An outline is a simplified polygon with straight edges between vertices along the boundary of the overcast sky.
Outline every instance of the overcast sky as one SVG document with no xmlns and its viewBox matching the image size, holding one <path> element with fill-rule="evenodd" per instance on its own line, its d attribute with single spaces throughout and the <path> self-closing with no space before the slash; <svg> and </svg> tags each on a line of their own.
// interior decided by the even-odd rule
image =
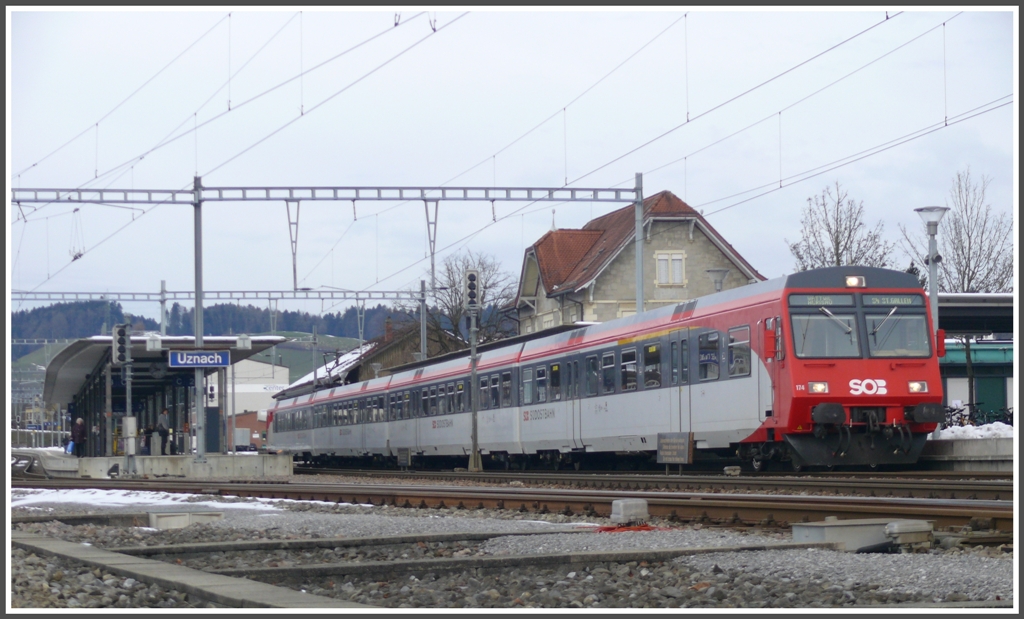
<svg viewBox="0 0 1024 619">
<path fill-rule="evenodd" d="M 9 188 L 186 188 L 198 172 L 205 186 L 423 186 L 632 187 L 635 172 L 643 173 L 645 195 L 668 189 L 695 208 L 763 275 L 777 278 L 795 265 L 784 239 L 799 239 L 801 211 L 809 197 L 837 182 L 865 207 L 867 223 L 883 220 L 889 240 L 898 240 L 900 223 L 924 232 L 914 207 L 946 204 L 953 175 L 969 166 L 974 177 L 991 177 L 987 199 L 997 211 L 1017 211 L 1016 11 L 1008 10 L 844 10 L 786 11 L 478 10 L 453 12 L 247 9 L 160 11 L 7 10 L 7 161 Z M 164 279 L 169 290 L 193 290 L 193 208 L 183 204 L 141 209 L 96 205 L 17 208 L 8 203 L 8 290 L 156 292 Z M 417 289 L 429 266 L 423 203 L 371 202 L 349 203 L 303 203 L 298 229 L 298 286 L 382 290 Z M 287 290 L 293 287 L 289 229 L 284 202 L 209 204 L 203 208 L 205 290 Z M 437 229 L 438 262 L 464 248 L 493 255 L 518 278 L 524 249 L 552 227 L 577 228 L 617 205 L 535 204 L 441 203 Z M 122 303 L 127 311 L 157 318 L 156 304 Z M 320 302 L 293 302 L 279 308 L 321 312 Z M 154 150 L 168 136 L 180 138 Z"/>
</svg>

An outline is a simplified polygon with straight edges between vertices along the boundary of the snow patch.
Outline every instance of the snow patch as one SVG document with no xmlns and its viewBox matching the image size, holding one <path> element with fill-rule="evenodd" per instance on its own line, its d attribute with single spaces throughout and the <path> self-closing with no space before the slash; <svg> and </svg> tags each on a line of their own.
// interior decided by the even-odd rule
<svg viewBox="0 0 1024 619">
<path fill-rule="evenodd" d="M 939 440 L 964 439 L 977 439 L 1010 438 L 1014 438 L 1014 427 L 1001 422 L 995 422 L 979 426 L 953 426 L 944 428 L 940 430 L 935 438 Z"/>
</svg>

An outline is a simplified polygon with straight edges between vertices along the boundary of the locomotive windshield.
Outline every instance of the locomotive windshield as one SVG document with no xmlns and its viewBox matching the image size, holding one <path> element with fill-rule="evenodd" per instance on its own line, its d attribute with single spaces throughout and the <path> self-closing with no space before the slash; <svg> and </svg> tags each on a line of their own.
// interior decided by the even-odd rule
<svg viewBox="0 0 1024 619">
<path fill-rule="evenodd" d="M 819 308 L 819 314 L 794 314 L 792 318 L 795 356 L 802 358 L 845 358 L 861 356 L 858 341 L 858 329 L 855 315 L 844 313 L 835 314 L 823 306 Z"/>
<path fill-rule="evenodd" d="M 866 353 L 871 357 L 896 358 L 903 357 L 918 358 L 927 357 L 931 354 L 926 312 L 923 296 L 914 294 L 894 295 L 860 294 L 855 307 L 853 295 L 825 295 L 795 294 L 789 297 L 795 356 L 801 358 L 861 358 Z M 866 351 L 861 349 L 861 340 L 866 341 Z"/>
<path fill-rule="evenodd" d="M 898 306 L 894 306 L 889 314 L 867 314 L 866 322 L 869 335 L 867 339 L 869 352 L 872 357 L 929 357 L 930 350 L 926 319 L 923 314 L 907 315 L 900 315 Z"/>
</svg>

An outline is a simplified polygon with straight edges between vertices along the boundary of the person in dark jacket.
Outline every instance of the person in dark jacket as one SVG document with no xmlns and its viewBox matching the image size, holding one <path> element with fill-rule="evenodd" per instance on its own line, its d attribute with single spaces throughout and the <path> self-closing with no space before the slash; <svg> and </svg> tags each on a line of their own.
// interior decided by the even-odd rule
<svg viewBox="0 0 1024 619">
<path fill-rule="evenodd" d="M 84 419 L 78 418 L 71 432 L 71 439 L 74 443 L 74 455 L 80 458 L 85 455 L 85 446 L 88 433 L 85 425 L 84 424 Z"/>
<path fill-rule="evenodd" d="M 170 427 L 170 423 L 168 409 L 164 408 L 158 417 L 157 426 L 156 428 L 161 439 L 160 455 L 167 455 L 167 445 Z"/>
</svg>

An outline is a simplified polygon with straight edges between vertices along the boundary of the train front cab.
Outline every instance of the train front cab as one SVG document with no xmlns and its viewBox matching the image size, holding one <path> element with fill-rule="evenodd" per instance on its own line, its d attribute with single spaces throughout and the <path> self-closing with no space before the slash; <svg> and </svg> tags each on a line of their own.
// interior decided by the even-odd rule
<svg viewBox="0 0 1024 619">
<path fill-rule="evenodd" d="M 916 463 L 928 435 L 944 417 L 938 359 L 943 353 L 941 331 L 936 339 L 925 295 L 913 275 L 879 269 L 840 267 L 816 272 L 814 277 L 826 286 L 814 288 L 786 288 L 782 301 L 782 315 L 775 329 L 781 359 L 775 359 L 780 375 L 779 396 L 783 417 L 776 420 L 783 430 L 773 432 L 787 447 L 776 451 L 791 460 L 795 469 L 805 465 L 883 465 Z"/>
</svg>

